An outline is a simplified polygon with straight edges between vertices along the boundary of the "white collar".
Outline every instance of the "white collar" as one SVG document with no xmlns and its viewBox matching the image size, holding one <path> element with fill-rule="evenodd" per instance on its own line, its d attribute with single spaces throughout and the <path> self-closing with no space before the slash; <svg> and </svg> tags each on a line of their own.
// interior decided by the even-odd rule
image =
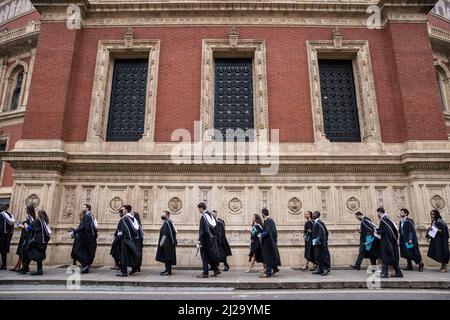
<svg viewBox="0 0 450 320">
<path fill-rule="evenodd" d="M 132 223 L 133 227 L 135 230 L 139 230 L 139 226 L 140 227 L 138 222 L 135 218 L 132 213 L 127 213 L 125 216 L 129 218 L 129 219 Z"/>
<path fill-rule="evenodd" d="M 212 215 L 213 214 L 210 214 L 206 209 L 204 212 L 203 210 L 202 216 L 205 217 L 206 220 L 211 227 L 215 228 L 216 224 L 216 221 Z"/>
<path fill-rule="evenodd" d="M 5 210 L 6 211 L 2 211 L 1 213 L 5 218 L 10 225 L 14 223 L 15 221 L 14 216 L 10 213 Z"/>
</svg>

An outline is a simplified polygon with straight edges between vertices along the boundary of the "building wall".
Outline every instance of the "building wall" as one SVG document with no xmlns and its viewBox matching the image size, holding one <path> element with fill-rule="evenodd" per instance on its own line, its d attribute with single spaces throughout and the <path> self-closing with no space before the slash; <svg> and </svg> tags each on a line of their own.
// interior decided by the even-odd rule
<svg viewBox="0 0 450 320">
<path fill-rule="evenodd" d="M 407 140 L 440 140 L 448 138 L 435 88 L 433 61 L 425 24 L 396 24 L 382 30 L 352 29 L 341 29 L 345 40 L 369 40 L 378 104 L 382 141 L 388 143 L 401 142 Z M 98 40 L 122 39 L 125 28 L 96 28 L 70 31 L 61 23 L 43 24 L 39 40 L 35 75 L 37 79 L 33 84 L 24 138 L 64 139 L 69 142 L 85 142 L 89 115 Z M 239 37 L 243 39 L 262 39 L 266 40 L 267 54 L 269 121 L 270 128 L 280 128 L 280 142 L 313 142 L 312 119 L 306 48 L 306 40 L 330 39 L 333 28 L 315 28 L 239 27 Z M 200 119 L 201 40 L 206 39 L 227 38 L 228 28 L 218 27 L 171 27 L 134 28 L 136 39 L 161 39 L 157 97 L 155 142 L 170 142 L 170 135 L 176 128 L 188 128 L 193 134 L 193 122 Z M 44 131 L 39 129 L 43 122 L 49 122 L 55 126 Z M 421 66 L 419 70 L 409 67 L 413 65 Z M 57 52 L 53 52 L 54 45 L 60 48 Z M 413 35 L 415 42 L 409 41 Z M 38 113 L 41 120 L 36 120 Z M 426 114 L 426 121 L 421 121 Z"/>
<path fill-rule="evenodd" d="M 25 204 L 30 203 L 49 212 L 53 233 L 46 264 L 70 264 L 71 239 L 66 230 L 79 224 L 78 215 L 81 204 L 91 203 L 100 225 L 98 253 L 94 264 L 112 264 L 109 249 L 118 219 L 117 208 L 129 202 L 142 217 L 146 236 L 144 256 L 145 265 L 155 265 L 154 257 L 163 210 L 170 209 L 179 232 L 178 260 L 180 266 L 200 265 L 195 256 L 199 215 L 195 205 L 204 200 L 225 219 L 233 254 L 232 265 L 245 265 L 247 261 L 251 216 L 267 206 L 279 228 L 279 244 L 283 266 L 303 265 L 303 210 L 320 210 L 330 231 L 330 248 L 334 267 L 354 263 L 359 237 L 354 212 L 360 209 L 376 221 L 375 211 L 378 206 L 384 206 L 396 222 L 399 208 L 408 207 L 420 233 L 422 253 L 426 255 L 425 231 L 430 223 L 428 214 L 431 208 L 440 208 L 445 220 L 450 221 L 450 177 L 448 133 L 438 99 L 433 54 L 425 19 L 413 23 L 395 22 L 379 30 L 371 30 L 361 27 L 340 27 L 344 40 L 368 40 L 381 136 L 380 140 L 357 144 L 336 144 L 315 141 L 306 40 L 331 40 L 335 27 L 321 26 L 242 25 L 237 27 L 240 39 L 265 40 L 267 75 L 269 127 L 280 130 L 281 160 L 279 173 L 273 176 L 260 176 L 258 166 L 247 165 L 227 166 L 208 166 L 203 164 L 176 166 L 170 160 L 170 135 L 176 128 L 187 128 L 193 134 L 195 121 L 200 119 L 202 39 L 229 39 L 230 26 L 195 25 L 133 26 L 134 39 L 160 39 L 160 48 L 155 127 L 155 142 L 115 143 L 89 140 L 87 136 L 99 40 L 123 40 L 128 27 L 93 26 L 70 31 L 63 21 L 42 22 L 37 47 L 29 100 L 23 126 L 4 127 L 17 142 L 7 159 L 15 168 L 12 183 L 10 170 L 5 176 L 4 185 L 12 185 L 12 210 L 19 218 L 24 217 Z M 300 208 L 291 205 L 300 202 Z"/>
</svg>

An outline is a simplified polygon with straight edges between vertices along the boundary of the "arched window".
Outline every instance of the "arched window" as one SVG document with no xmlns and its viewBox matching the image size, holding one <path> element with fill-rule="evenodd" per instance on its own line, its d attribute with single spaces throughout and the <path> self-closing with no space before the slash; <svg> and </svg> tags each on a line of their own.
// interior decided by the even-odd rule
<svg viewBox="0 0 450 320">
<path fill-rule="evenodd" d="M 14 76 L 15 74 L 14 80 L 14 84 L 10 102 L 10 106 L 9 111 L 16 110 L 19 106 L 19 102 L 21 94 L 23 81 L 24 77 L 24 69 L 22 65 L 18 65 L 13 72 Z"/>
<path fill-rule="evenodd" d="M 442 110 L 445 112 L 450 112 L 450 77 L 447 73 L 445 69 L 439 65 L 436 65 L 436 74 L 438 85 L 438 93 L 439 93 Z"/>
</svg>

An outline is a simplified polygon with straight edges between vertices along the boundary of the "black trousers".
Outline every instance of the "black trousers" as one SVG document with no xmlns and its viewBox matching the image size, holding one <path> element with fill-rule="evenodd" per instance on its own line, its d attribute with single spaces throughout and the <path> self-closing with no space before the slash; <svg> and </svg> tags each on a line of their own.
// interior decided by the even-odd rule
<svg viewBox="0 0 450 320">
<path fill-rule="evenodd" d="M 165 265 L 165 270 L 166 272 L 170 272 L 171 274 L 172 270 L 172 264 L 170 262 L 166 262 Z"/>
<path fill-rule="evenodd" d="M 6 253 L 1 253 L 2 265 L 0 266 L 6 266 L 7 262 L 7 253 L 5 252 Z"/>
<path fill-rule="evenodd" d="M 214 272 L 218 272 L 219 271 L 218 266 L 218 264 L 214 263 L 210 264 L 210 263 L 208 260 L 207 254 L 203 248 L 201 248 L 200 251 L 202 261 L 203 273 L 203 274 L 208 275 L 209 273 L 209 265 L 211 265 L 211 267 Z"/>
<path fill-rule="evenodd" d="M 362 262 L 363 262 L 365 250 L 365 246 L 364 244 L 360 244 L 359 251 L 359 253 L 355 262 L 355 266 L 357 267 L 361 267 Z M 370 259 L 371 265 L 376 265 L 376 258 L 372 257 L 368 258 Z"/>
</svg>

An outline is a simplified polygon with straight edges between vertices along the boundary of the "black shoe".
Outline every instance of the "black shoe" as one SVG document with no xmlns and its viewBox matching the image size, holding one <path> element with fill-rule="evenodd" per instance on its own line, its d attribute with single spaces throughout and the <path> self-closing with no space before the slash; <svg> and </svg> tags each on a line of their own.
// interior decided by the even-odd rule
<svg viewBox="0 0 450 320">
<path fill-rule="evenodd" d="M 44 274 L 42 269 L 40 270 L 38 270 L 34 272 L 31 272 L 32 277 L 33 276 L 38 275 L 43 275 Z"/>
<path fill-rule="evenodd" d="M 392 275 L 391 276 L 391 277 L 398 278 L 403 278 L 404 277 L 402 273 L 400 272 L 401 273 L 396 273 Z"/>
<path fill-rule="evenodd" d="M 29 272 L 29 269 L 26 268 L 22 268 L 17 271 L 18 274 L 22 274 L 24 275 Z"/>
<path fill-rule="evenodd" d="M 389 275 L 386 273 L 382 273 L 381 275 L 380 273 L 380 278 L 389 278 Z"/>
<path fill-rule="evenodd" d="M 279 268 L 278 267 L 274 267 L 276 268 L 273 268 L 272 274 L 274 274 L 280 272 Z"/>
<path fill-rule="evenodd" d="M 172 274 L 172 272 L 168 271 L 164 271 L 166 272 L 161 272 L 160 275 L 163 276 L 171 276 Z"/>
<path fill-rule="evenodd" d="M 160 273 L 161 277 L 162 276 L 166 273 L 167 273 L 167 269 L 161 272 Z"/>
<path fill-rule="evenodd" d="M 81 274 L 85 274 L 89 273 L 90 269 L 90 266 L 86 266 L 82 267 L 80 272 Z"/>
<path fill-rule="evenodd" d="M 229 265 L 225 265 L 224 269 L 222 270 L 225 272 L 227 272 L 229 269 L 230 268 Z"/>
<path fill-rule="evenodd" d="M 320 270 L 315 270 L 317 271 L 312 272 L 312 274 L 319 275 L 317 274 L 321 274 L 324 272 Z"/>
<path fill-rule="evenodd" d="M 216 271 L 215 270 L 212 276 L 215 277 L 219 276 L 221 273 L 221 271 L 219 270 Z"/>
<path fill-rule="evenodd" d="M 121 272 L 115 275 L 118 277 L 126 277 L 129 275 L 126 273 Z"/>
<path fill-rule="evenodd" d="M 422 261 L 419 265 L 418 270 L 420 272 L 422 272 L 424 268 L 424 264 Z"/>
<path fill-rule="evenodd" d="M 130 271 L 130 275 L 132 275 L 138 272 L 138 269 L 136 268 L 132 268 L 131 273 Z"/>
<path fill-rule="evenodd" d="M 358 271 L 362 269 L 360 268 L 362 267 L 354 265 L 350 265 L 351 268 L 355 270 L 359 270 Z"/>
<path fill-rule="evenodd" d="M 0 267 L 0 270 L 7 270 L 7 266 L 5 265 L 4 265 Z"/>
<path fill-rule="evenodd" d="M 326 276 L 331 272 L 329 271 L 331 270 L 327 269 L 320 275 L 322 276 Z"/>
<path fill-rule="evenodd" d="M 207 274 L 203 274 L 203 273 L 196 276 L 198 278 L 209 278 L 209 275 Z"/>
<path fill-rule="evenodd" d="M 413 269 L 413 267 L 412 266 L 409 266 L 402 268 L 402 270 L 407 271 L 412 271 Z"/>
</svg>

